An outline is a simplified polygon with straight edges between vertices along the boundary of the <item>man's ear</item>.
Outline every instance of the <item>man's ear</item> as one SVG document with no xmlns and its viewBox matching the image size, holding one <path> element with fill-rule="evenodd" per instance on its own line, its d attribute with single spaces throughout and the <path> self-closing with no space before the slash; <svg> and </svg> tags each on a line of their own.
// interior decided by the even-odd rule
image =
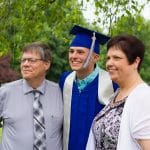
<svg viewBox="0 0 150 150">
<path fill-rule="evenodd" d="M 49 70 L 51 66 L 51 61 L 47 61 L 46 60 L 45 65 L 46 70 Z"/>
</svg>

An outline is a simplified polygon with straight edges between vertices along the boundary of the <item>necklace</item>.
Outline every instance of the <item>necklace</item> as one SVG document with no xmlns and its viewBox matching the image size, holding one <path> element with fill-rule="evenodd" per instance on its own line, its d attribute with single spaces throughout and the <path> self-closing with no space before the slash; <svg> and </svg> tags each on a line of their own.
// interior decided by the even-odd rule
<svg viewBox="0 0 150 150">
<path fill-rule="evenodd" d="M 139 84 L 144 83 L 142 82 L 138 82 L 136 83 L 130 87 L 129 88 L 125 88 L 127 87 L 121 89 L 121 87 L 115 99 L 115 102 L 119 101 L 123 99 L 129 95 Z"/>
</svg>

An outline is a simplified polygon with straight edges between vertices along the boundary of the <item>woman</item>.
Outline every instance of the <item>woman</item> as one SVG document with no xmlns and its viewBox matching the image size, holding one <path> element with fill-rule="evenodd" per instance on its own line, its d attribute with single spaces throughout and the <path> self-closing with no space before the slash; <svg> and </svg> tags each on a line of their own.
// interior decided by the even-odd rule
<svg viewBox="0 0 150 150">
<path fill-rule="evenodd" d="M 150 89 L 148 85 L 143 81 L 139 73 L 140 67 L 144 57 L 145 48 L 143 44 L 140 40 L 133 36 L 127 35 L 120 35 L 122 36 L 117 36 L 113 38 L 108 42 L 107 49 L 107 58 L 106 67 L 109 73 L 112 80 L 117 83 L 120 87 L 111 98 L 110 103 L 101 111 L 99 113 L 95 118 L 93 122 L 92 129 L 94 136 L 94 141 L 95 145 L 94 146 L 96 150 L 141 150 L 139 149 L 146 150 L 150 150 L 150 99 L 149 101 L 150 95 Z M 87 150 L 91 141 L 90 141 L 91 136 L 88 141 Z"/>
</svg>

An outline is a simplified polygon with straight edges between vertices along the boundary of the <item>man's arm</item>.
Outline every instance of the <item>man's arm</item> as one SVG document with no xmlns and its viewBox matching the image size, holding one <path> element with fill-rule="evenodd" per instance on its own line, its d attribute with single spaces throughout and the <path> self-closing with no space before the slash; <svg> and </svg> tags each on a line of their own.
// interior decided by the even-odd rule
<svg viewBox="0 0 150 150">
<path fill-rule="evenodd" d="M 3 119 L 4 118 L 0 117 L 0 128 L 4 127 L 3 126 Z"/>
</svg>

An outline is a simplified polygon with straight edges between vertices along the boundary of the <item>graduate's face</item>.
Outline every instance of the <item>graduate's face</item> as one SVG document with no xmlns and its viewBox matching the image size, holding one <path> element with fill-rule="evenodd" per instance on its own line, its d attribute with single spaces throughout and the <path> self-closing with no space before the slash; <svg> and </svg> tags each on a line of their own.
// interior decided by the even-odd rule
<svg viewBox="0 0 150 150">
<path fill-rule="evenodd" d="M 114 47 L 111 47 L 108 49 L 107 56 L 106 68 L 109 73 L 112 80 L 118 83 L 118 84 L 122 82 L 126 82 L 128 77 L 130 77 L 131 74 L 134 74 L 135 68 L 136 64 L 137 65 L 135 61 L 133 64 L 129 64 L 129 62 L 126 56 L 123 52 L 123 51 L 118 48 Z"/>
<path fill-rule="evenodd" d="M 84 78 L 85 77 L 89 74 L 94 70 L 94 66 L 97 61 L 98 61 L 99 57 L 99 55 L 95 53 L 93 53 L 91 57 L 88 65 L 86 66 L 88 67 L 83 68 L 83 66 L 87 58 L 89 53 L 89 49 L 84 47 L 70 47 L 69 52 L 69 62 L 72 70 L 76 71 L 77 72 L 77 76 L 82 74 Z"/>
<path fill-rule="evenodd" d="M 83 66 L 83 65 L 85 62 L 89 52 L 89 49 L 82 47 L 70 47 L 69 52 L 69 62 L 72 70 L 76 71 L 80 70 Z"/>
</svg>

